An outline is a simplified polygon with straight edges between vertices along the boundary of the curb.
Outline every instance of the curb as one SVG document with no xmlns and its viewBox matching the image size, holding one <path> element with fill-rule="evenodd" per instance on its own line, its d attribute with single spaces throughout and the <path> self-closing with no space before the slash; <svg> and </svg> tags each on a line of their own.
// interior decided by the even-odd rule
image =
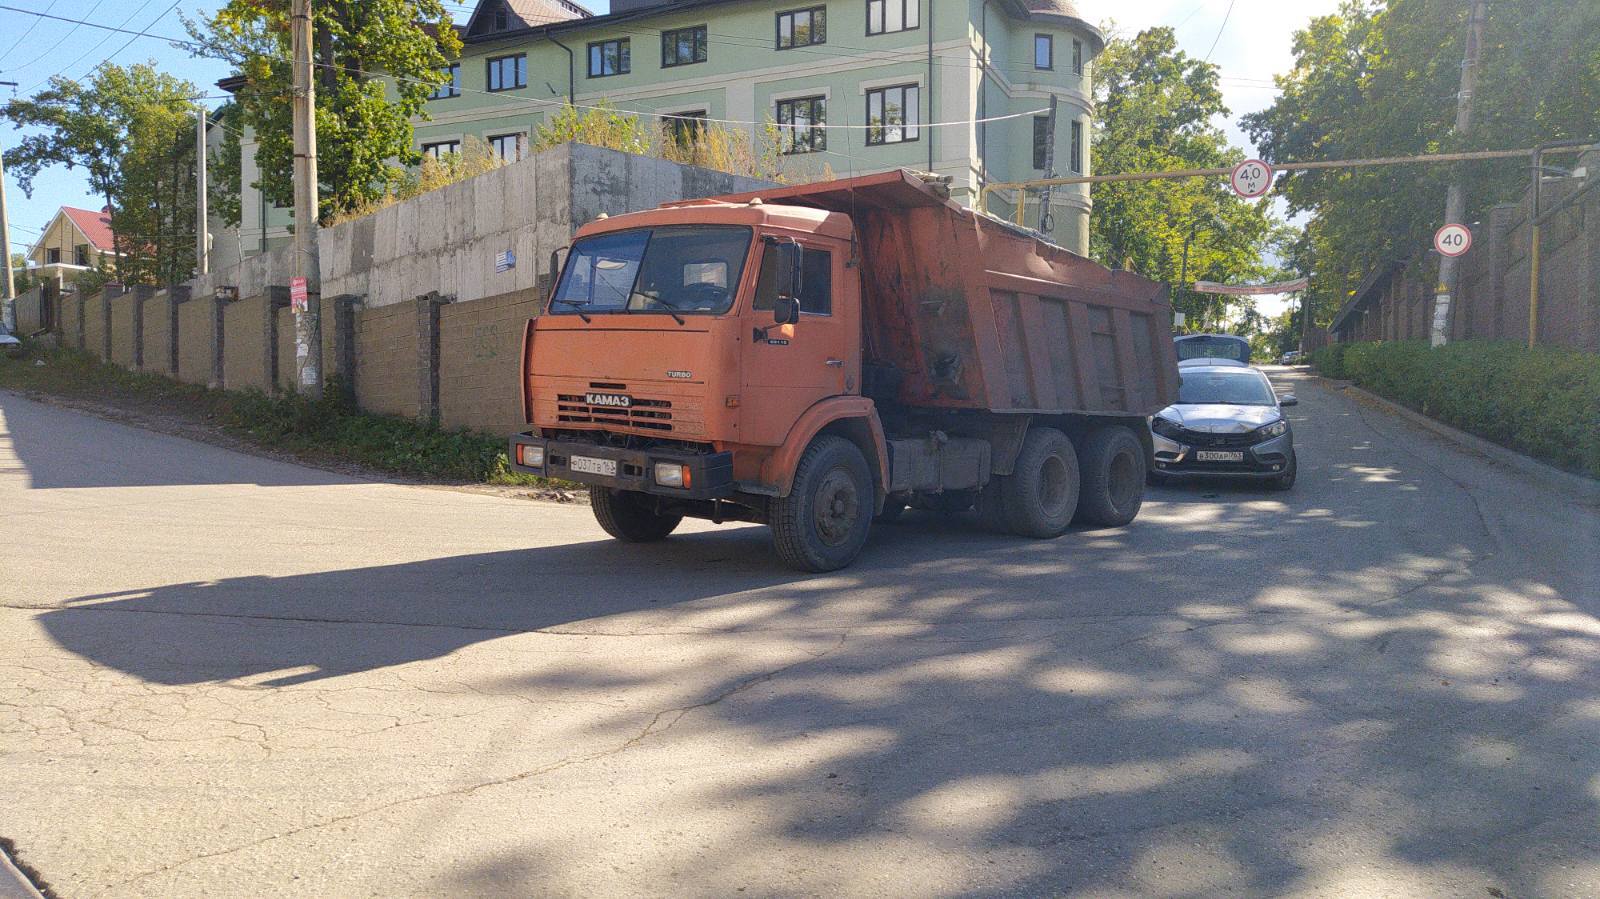
<svg viewBox="0 0 1600 899">
<path fill-rule="evenodd" d="M 1487 440 L 1459 430 L 1416 411 L 1358 387 L 1352 383 L 1315 374 L 1317 378 L 1334 389 L 1343 389 L 1363 402 L 1377 407 L 1448 440 L 1471 452 L 1488 458 L 1515 471 L 1528 479 L 1586 502 L 1600 502 L 1600 481 L 1564 471 Z"/>
<path fill-rule="evenodd" d="M 0 848 L 0 899 L 43 899 L 42 895 L 12 862 L 9 856 L 4 850 Z"/>
</svg>

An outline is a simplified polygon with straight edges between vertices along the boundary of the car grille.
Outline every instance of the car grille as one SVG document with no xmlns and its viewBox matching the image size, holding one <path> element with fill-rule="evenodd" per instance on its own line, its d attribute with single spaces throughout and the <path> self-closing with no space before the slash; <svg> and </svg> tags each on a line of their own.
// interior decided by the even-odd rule
<svg viewBox="0 0 1600 899">
<path fill-rule="evenodd" d="M 584 394 L 556 394 L 557 420 L 564 423 L 582 423 L 618 426 L 664 432 L 673 431 L 673 403 L 669 400 L 631 395 L 625 383 L 609 382 L 590 382 L 590 389 L 597 392 L 629 394 L 632 404 L 625 408 L 589 405 Z"/>
<path fill-rule="evenodd" d="M 1174 436 L 1170 438 L 1197 448 L 1216 449 L 1245 449 L 1260 441 L 1256 431 L 1222 434 L 1194 431 L 1184 428 L 1177 428 Z"/>
</svg>

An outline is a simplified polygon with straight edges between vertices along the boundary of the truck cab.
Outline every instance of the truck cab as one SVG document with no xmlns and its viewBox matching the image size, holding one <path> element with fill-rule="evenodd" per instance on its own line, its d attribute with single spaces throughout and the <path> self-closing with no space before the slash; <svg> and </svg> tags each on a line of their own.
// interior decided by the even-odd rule
<svg viewBox="0 0 1600 899">
<path fill-rule="evenodd" d="M 899 172 L 849 186 L 849 205 L 840 209 L 838 184 L 781 189 L 750 196 L 684 202 L 594 221 L 578 229 L 542 315 L 529 322 L 524 341 L 522 396 L 530 430 L 511 437 L 511 461 L 520 471 L 587 484 L 598 523 L 613 537 L 636 542 L 662 540 L 686 517 L 768 523 L 780 556 L 793 567 L 819 572 L 844 566 L 859 553 L 874 518 L 912 504 L 971 509 L 987 484 L 999 509 L 998 487 L 1011 477 L 1034 415 L 996 415 L 995 403 L 1013 404 L 983 384 L 981 372 L 1007 364 L 974 347 L 964 363 L 959 346 L 1001 338 L 954 326 L 969 304 L 947 302 L 971 289 L 962 268 L 980 265 L 978 248 L 961 249 L 979 233 L 935 231 L 919 249 L 899 248 L 884 221 L 944 227 L 974 215 Z M 1043 537 L 1060 534 L 1078 509 L 1076 461 L 1055 470 L 1056 503 L 1046 510 L 1033 503 L 1011 530 Z M 867 220 L 857 207 L 857 193 L 875 185 L 892 191 L 888 219 Z M 913 278 L 899 267 L 909 260 L 922 273 Z M 918 207 L 913 214 L 893 211 L 905 201 Z M 912 286 L 928 276 L 949 284 Z"/>
</svg>

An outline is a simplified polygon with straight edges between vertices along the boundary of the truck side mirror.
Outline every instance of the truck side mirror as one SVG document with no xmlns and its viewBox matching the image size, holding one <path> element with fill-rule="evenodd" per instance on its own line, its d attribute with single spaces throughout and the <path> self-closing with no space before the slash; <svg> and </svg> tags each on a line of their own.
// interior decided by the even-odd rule
<svg viewBox="0 0 1600 899">
<path fill-rule="evenodd" d="M 800 298 L 803 286 L 803 247 L 792 239 L 775 243 L 775 277 L 776 295 L 773 306 L 775 323 L 788 324 L 799 322 Z"/>
</svg>

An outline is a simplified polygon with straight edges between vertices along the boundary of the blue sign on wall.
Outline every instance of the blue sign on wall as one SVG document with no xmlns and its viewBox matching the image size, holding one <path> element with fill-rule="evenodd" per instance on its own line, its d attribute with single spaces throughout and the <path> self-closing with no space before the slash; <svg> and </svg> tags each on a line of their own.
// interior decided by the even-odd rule
<svg viewBox="0 0 1600 899">
<path fill-rule="evenodd" d="M 516 258 L 513 251 L 508 250 L 497 253 L 495 266 L 497 274 L 515 268 L 516 262 Z"/>
</svg>

